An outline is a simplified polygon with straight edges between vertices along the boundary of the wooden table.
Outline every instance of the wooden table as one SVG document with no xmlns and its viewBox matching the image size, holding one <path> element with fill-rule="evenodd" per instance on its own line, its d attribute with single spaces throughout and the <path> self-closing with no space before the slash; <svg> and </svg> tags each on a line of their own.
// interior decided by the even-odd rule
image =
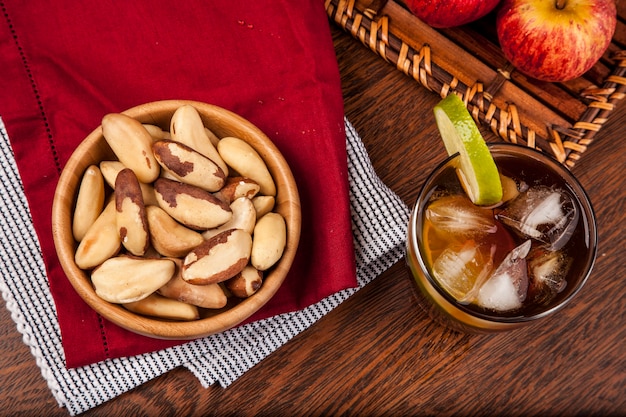
<svg viewBox="0 0 626 417">
<path fill-rule="evenodd" d="M 127 411 L 137 415 L 275 415 L 411 415 L 613 415 L 626 413 L 626 284 L 624 262 L 626 241 L 624 237 L 625 211 L 626 105 L 622 103 L 573 170 L 588 191 L 597 213 L 600 243 L 597 264 L 588 282 L 576 299 L 553 317 L 522 330 L 489 336 L 470 335 L 453 332 L 435 324 L 416 306 L 415 288 L 403 260 L 397 263 L 361 291 L 257 365 L 227 389 L 215 386 L 205 390 L 191 373 L 182 368 L 174 370 L 84 414 L 89 415 L 116 415 Z M 392 67 L 333 25 L 333 34 L 342 76 L 346 115 L 363 139 L 378 175 L 411 207 L 427 172 L 445 156 L 430 109 L 440 99 Z M 67 415 L 67 410 L 59 409 L 7 310 L 0 307 L 0 415 L 24 412 L 51 415 Z"/>
</svg>

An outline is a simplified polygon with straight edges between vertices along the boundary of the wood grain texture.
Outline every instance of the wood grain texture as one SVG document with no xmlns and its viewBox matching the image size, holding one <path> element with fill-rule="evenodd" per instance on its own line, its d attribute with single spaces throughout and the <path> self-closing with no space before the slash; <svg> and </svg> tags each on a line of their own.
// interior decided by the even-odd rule
<svg viewBox="0 0 626 417">
<path fill-rule="evenodd" d="M 402 260 L 312 326 L 257 365 L 227 389 L 216 386 L 204 389 L 186 369 L 176 369 L 84 414 L 97 417 L 131 412 L 136 415 L 480 415 L 505 415 L 518 416 L 623 415 L 626 411 L 626 304 L 621 301 L 626 290 L 624 275 L 625 238 L 624 173 L 626 106 L 621 105 L 573 170 L 590 195 L 598 217 L 600 249 L 594 273 L 576 299 L 550 319 L 510 333 L 486 336 L 460 334 L 434 324 L 417 306 L 414 285 Z M 346 114 L 363 139 L 377 173 L 407 204 L 411 205 L 427 173 L 443 158 L 444 152 L 430 110 L 438 99 L 340 30 L 332 28 L 343 81 Z M 0 341 L 0 401 L 4 406 L 1 414 L 36 413 L 50 415 L 68 415 L 57 406 L 6 310 L 1 308 L 2 337 Z M 490 141 L 495 139 L 490 132 L 484 132 Z"/>
</svg>

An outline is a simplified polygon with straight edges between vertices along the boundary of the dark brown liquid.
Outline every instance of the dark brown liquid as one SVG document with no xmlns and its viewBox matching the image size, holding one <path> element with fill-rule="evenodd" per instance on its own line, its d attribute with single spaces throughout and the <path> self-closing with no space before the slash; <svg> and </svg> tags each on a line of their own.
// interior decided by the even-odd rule
<svg viewBox="0 0 626 417">
<path fill-rule="evenodd" d="M 456 304 L 459 308 L 486 317 L 519 317 L 535 315 L 557 304 L 577 287 L 576 281 L 580 279 L 581 273 L 585 268 L 589 251 L 589 244 L 588 240 L 589 228 L 576 194 L 561 176 L 546 169 L 542 163 L 531 159 L 499 154 L 494 156 L 501 174 L 514 179 L 519 183 L 525 183 L 530 187 L 541 185 L 559 188 L 568 192 L 577 206 L 581 214 L 572 236 L 561 250 L 567 259 L 571 260 L 566 278 L 567 284 L 560 292 L 552 294 L 549 298 L 543 297 L 538 297 L 536 288 L 531 284 L 526 298 L 521 308 L 505 312 L 498 312 L 480 307 L 474 303 L 468 304 Z M 465 195 L 454 169 L 450 167 L 442 173 L 437 181 L 438 185 L 432 190 L 426 207 L 439 198 L 446 195 Z M 424 219 L 423 233 L 421 237 L 427 255 L 426 261 L 432 275 L 432 262 L 441 251 L 446 237 L 438 236 L 434 237 L 433 228 L 428 219 Z M 521 244 L 528 239 L 512 231 L 508 233 L 498 233 L 490 235 L 489 239 L 494 239 L 498 251 L 494 259 L 494 269 L 512 248 Z M 545 247 L 543 243 L 534 240 L 531 255 L 537 253 L 535 248 Z M 494 217 L 506 206 L 491 209 Z M 498 227 L 506 227 L 496 220 Z M 451 295 L 447 294 L 450 301 L 455 302 Z"/>
</svg>

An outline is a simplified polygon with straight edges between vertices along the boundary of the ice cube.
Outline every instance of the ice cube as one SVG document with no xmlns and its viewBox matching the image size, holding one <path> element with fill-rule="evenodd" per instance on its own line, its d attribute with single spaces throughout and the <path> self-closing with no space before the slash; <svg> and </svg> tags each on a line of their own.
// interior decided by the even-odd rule
<svg viewBox="0 0 626 417">
<path fill-rule="evenodd" d="M 433 264 L 432 271 L 435 278 L 443 288 L 459 302 L 464 302 L 465 297 L 474 287 L 476 282 L 483 276 L 488 276 L 492 269 L 493 265 L 493 255 L 495 248 L 485 248 L 478 245 L 471 240 L 466 242 L 460 247 L 456 245 L 446 248 L 435 260 Z"/>
<path fill-rule="evenodd" d="M 482 208 L 475 205 L 466 197 L 462 195 L 452 195 L 439 198 L 431 203 L 428 207 L 426 213 L 427 219 L 432 223 L 434 227 L 445 232 L 464 237 L 488 234 L 496 232 L 497 228 L 492 210 Z"/>
<path fill-rule="evenodd" d="M 536 186 L 530 188 L 509 203 L 496 217 L 501 222 L 517 231 L 520 235 L 534 239 L 547 244 L 549 249 L 554 251 L 560 249 L 568 242 L 576 227 L 580 216 L 578 208 L 569 192 L 562 189 L 543 186 Z"/>
<path fill-rule="evenodd" d="M 528 257 L 528 268 L 530 272 L 530 282 L 529 295 L 534 303 L 546 305 L 567 286 L 566 276 L 571 266 L 573 260 L 562 251 L 550 251 L 543 248 L 539 247 L 533 249 Z"/>
<path fill-rule="evenodd" d="M 500 312 L 505 312 L 521 308 L 522 304 L 526 298 L 529 282 L 527 271 L 527 264 L 525 259 L 529 252 L 532 244 L 531 240 L 527 240 L 522 244 L 511 251 L 498 267 L 495 271 L 479 289 L 477 297 L 477 304 L 482 307 Z"/>
</svg>

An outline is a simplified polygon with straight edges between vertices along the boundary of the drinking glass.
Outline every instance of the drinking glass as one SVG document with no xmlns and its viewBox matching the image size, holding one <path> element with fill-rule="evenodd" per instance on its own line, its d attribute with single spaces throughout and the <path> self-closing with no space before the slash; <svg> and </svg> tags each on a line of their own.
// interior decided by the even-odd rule
<svg viewBox="0 0 626 417">
<path fill-rule="evenodd" d="M 564 284 L 551 300 L 538 303 L 526 299 L 523 307 L 504 313 L 458 301 L 436 279 L 429 259 L 432 248 L 427 247 L 429 243 L 424 234 L 427 207 L 434 195 L 463 193 L 455 171 L 458 163 L 458 155 L 451 156 L 436 167 L 426 180 L 413 207 L 408 226 L 406 260 L 417 285 L 417 294 L 419 303 L 435 321 L 454 329 L 472 333 L 494 332 L 514 329 L 552 315 L 573 299 L 588 279 L 594 265 L 597 253 L 597 232 L 594 211 L 587 195 L 582 186 L 570 171 L 552 157 L 525 146 L 507 143 L 489 144 L 490 151 L 501 173 L 513 178 L 520 184 L 530 187 L 541 186 L 553 189 L 565 190 L 572 197 L 570 203 L 576 209 L 576 225 L 567 244 L 561 245 L 569 264 Z M 512 230 L 518 244 L 527 238 Z M 534 241 L 533 246 L 543 247 L 548 244 Z M 495 207 L 494 214 L 503 209 Z"/>
</svg>

